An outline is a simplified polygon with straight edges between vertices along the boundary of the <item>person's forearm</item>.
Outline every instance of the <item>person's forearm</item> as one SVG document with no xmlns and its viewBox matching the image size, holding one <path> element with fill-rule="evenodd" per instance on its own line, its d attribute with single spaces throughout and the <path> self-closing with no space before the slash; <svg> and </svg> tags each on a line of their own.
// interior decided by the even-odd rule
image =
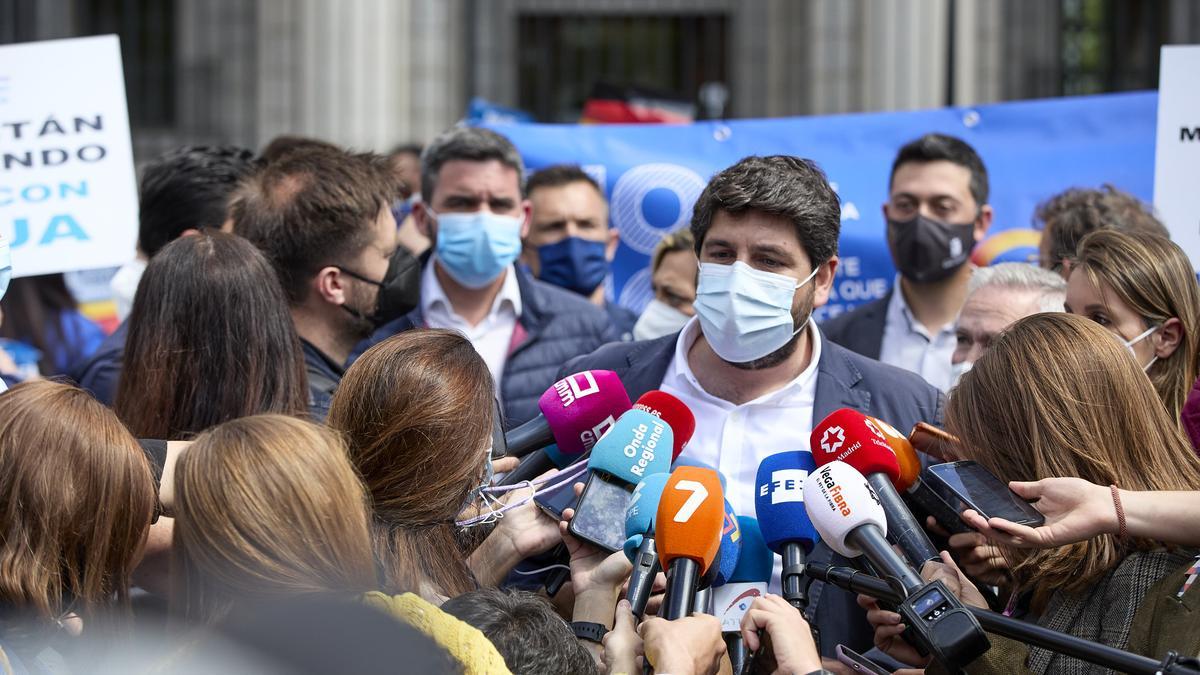
<svg viewBox="0 0 1200 675">
<path fill-rule="evenodd" d="M 507 577 L 509 573 L 520 561 L 520 556 L 511 544 L 511 540 L 507 537 L 494 531 L 476 549 L 468 558 L 468 565 L 480 585 L 486 587 L 496 587 Z"/>
<path fill-rule="evenodd" d="M 162 471 L 159 489 L 159 501 L 162 506 L 164 515 L 174 516 L 174 476 L 176 463 L 182 451 L 190 445 L 192 441 L 168 441 L 167 446 L 167 452 Z"/>
<path fill-rule="evenodd" d="M 1120 498 L 1125 516 L 1127 532 L 1130 536 L 1141 537 L 1186 546 L 1200 546 L 1200 491 L 1132 491 L 1120 490 Z M 1119 526 L 1115 506 L 1110 515 L 1109 532 L 1118 533 Z"/>
<path fill-rule="evenodd" d="M 572 615 L 572 621 L 599 623 L 609 629 L 613 627 L 615 608 L 619 598 L 620 588 L 612 589 L 597 589 L 584 591 L 576 594 Z"/>
</svg>

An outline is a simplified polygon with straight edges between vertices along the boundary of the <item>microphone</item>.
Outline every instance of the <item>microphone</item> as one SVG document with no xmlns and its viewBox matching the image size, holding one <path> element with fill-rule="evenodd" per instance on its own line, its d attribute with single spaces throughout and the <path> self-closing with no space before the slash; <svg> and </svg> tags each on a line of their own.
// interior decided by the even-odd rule
<svg viewBox="0 0 1200 675">
<path fill-rule="evenodd" d="M 920 568 L 927 561 L 940 559 L 937 551 L 896 490 L 896 483 L 903 484 L 899 460 L 883 432 L 873 419 L 849 408 L 842 408 L 830 414 L 813 429 L 810 439 L 810 446 L 818 466 L 835 461 L 843 461 L 865 476 L 883 507 L 887 520 L 887 534 L 901 549 L 914 567 Z"/>
<path fill-rule="evenodd" d="M 632 407 L 627 393 L 618 376 L 613 371 L 593 370 L 570 375 L 556 382 L 541 395 L 538 404 L 541 413 L 531 420 L 509 431 L 505 436 L 509 455 L 526 458 L 516 469 L 500 481 L 500 485 L 510 485 L 532 479 L 555 467 L 563 468 L 593 446 L 621 415 Z M 557 446 L 558 456 L 542 452 L 533 452 L 553 444 Z"/>
<path fill-rule="evenodd" d="M 881 419 L 871 416 L 864 416 L 872 421 L 882 433 L 885 441 L 896 457 L 899 468 L 899 476 L 894 485 L 897 491 L 906 492 L 918 482 L 920 472 L 922 468 L 920 460 L 910 441 L 894 427 Z"/>
<path fill-rule="evenodd" d="M 1162 673 L 1200 673 L 1200 669 L 1175 662 L 1171 664 L 1172 656 L 1161 662 L 1112 647 L 1048 629 L 1031 622 L 1023 621 L 975 607 L 966 607 L 967 612 L 971 614 L 986 631 L 1024 643 L 1040 647 L 1098 665 L 1124 672 L 1148 675 Z M 809 576 L 852 592 L 895 604 L 905 600 L 884 581 L 849 568 L 810 563 L 805 571 Z"/>
<path fill-rule="evenodd" d="M 923 581 L 891 547 L 886 538 L 888 523 L 884 508 L 866 478 L 849 464 L 836 460 L 826 464 L 815 471 L 803 486 L 804 500 L 809 515 L 822 540 L 834 551 L 848 558 L 864 555 L 882 576 L 897 579 L 907 592 L 923 586 Z"/>
<path fill-rule="evenodd" d="M 755 493 L 755 509 L 762 535 L 769 549 L 783 558 L 782 584 L 783 598 L 803 613 L 808 603 L 802 576 L 806 557 L 812 550 L 819 537 L 805 507 L 807 479 L 816 468 L 813 454 L 801 451 L 789 451 L 768 456 L 761 462 L 757 471 Z"/>
<path fill-rule="evenodd" d="M 731 662 L 733 673 L 749 673 L 747 666 L 750 656 L 745 647 L 740 628 L 742 619 L 755 599 L 766 594 L 772 574 L 774 555 L 767 546 L 756 519 L 748 516 L 737 516 L 741 538 L 741 549 L 737 564 L 727 583 L 714 591 L 714 608 L 717 616 L 721 621 L 723 635 Z"/>
<path fill-rule="evenodd" d="M 740 556 L 742 544 L 739 524 L 731 504 L 725 499 L 724 504 L 724 520 L 722 525 L 721 540 L 717 558 L 699 584 L 693 611 L 699 613 L 714 614 L 714 591 L 726 584 L 733 573 Z"/>
<path fill-rule="evenodd" d="M 651 390 L 642 395 L 632 406 L 636 409 L 642 410 L 661 418 L 670 425 L 674 435 L 674 440 L 672 452 L 672 461 L 678 458 L 684 448 L 694 434 L 695 426 L 695 418 L 688 406 L 675 396 L 660 390 Z"/>
<path fill-rule="evenodd" d="M 716 472 L 710 469 L 684 466 L 677 469 L 672 473 L 662 494 L 655 519 L 656 538 L 660 558 L 667 573 L 667 595 L 663 615 L 667 620 L 675 620 L 688 615 L 694 605 L 698 578 L 707 572 L 719 550 L 724 519 L 724 496 Z"/>
<path fill-rule="evenodd" d="M 682 466 L 690 466 L 709 469 L 717 472 L 723 491 L 727 491 L 727 480 L 724 474 L 708 463 L 689 457 L 678 456 L 674 459 L 672 465 L 672 470 Z"/>
<path fill-rule="evenodd" d="M 646 605 L 652 593 L 654 580 L 661 568 L 659 562 L 654 535 L 654 520 L 662 493 L 670 475 L 666 473 L 657 473 L 648 476 L 635 487 L 625 513 L 625 533 L 627 538 L 624 549 L 634 567 L 625 596 L 630 603 L 634 616 L 640 620 L 644 614 Z"/>
<path fill-rule="evenodd" d="M 673 431 L 665 421 L 643 410 L 631 409 L 622 415 L 607 433 L 593 447 L 587 465 L 590 474 L 570 524 L 572 534 L 611 552 L 620 550 L 624 543 L 622 517 L 628 506 L 634 486 L 648 476 L 669 471 L 669 450 L 673 444 Z"/>
</svg>

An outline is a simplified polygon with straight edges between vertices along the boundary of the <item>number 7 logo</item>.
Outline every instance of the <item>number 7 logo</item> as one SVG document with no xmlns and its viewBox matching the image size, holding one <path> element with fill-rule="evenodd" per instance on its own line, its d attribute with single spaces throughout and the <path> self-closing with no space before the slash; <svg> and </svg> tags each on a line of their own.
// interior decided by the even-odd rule
<svg viewBox="0 0 1200 675">
<path fill-rule="evenodd" d="M 691 480 L 681 480 L 676 483 L 675 488 L 682 491 L 692 492 L 681 506 L 673 518 L 674 522 L 685 523 L 689 521 L 692 516 L 709 495 L 707 488 L 702 483 Z"/>
</svg>

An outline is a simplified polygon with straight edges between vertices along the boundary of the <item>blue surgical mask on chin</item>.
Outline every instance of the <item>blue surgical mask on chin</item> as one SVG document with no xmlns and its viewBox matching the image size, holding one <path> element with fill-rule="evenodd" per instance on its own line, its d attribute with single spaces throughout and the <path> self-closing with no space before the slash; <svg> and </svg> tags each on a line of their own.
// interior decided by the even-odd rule
<svg viewBox="0 0 1200 675">
<path fill-rule="evenodd" d="M 757 270 L 740 261 L 731 264 L 701 263 L 695 308 L 706 340 L 720 358 L 731 363 L 747 363 L 769 355 L 787 344 L 808 322 L 807 318 L 799 328 L 795 328 L 791 310 L 795 292 L 814 277 L 819 267 L 813 269 L 809 276 L 800 281 L 788 276 Z"/>
<path fill-rule="evenodd" d="M 521 232 L 523 218 L 499 215 L 486 211 L 438 214 L 427 208 L 428 215 L 437 222 L 435 253 L 444 270 L 458 283 L 468 288 L 477 289 L 488 285 L 516 260 L 521 250 Z"/>
</svg>

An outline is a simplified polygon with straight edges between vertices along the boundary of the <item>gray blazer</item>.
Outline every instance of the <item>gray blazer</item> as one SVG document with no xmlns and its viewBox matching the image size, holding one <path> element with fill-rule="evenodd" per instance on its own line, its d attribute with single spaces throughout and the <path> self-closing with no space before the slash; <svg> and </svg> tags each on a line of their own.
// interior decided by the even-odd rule
<svg viewBox="0 0 1200 675">
<path fill-rule="evenodd" d="M 887 308 L 895 289 L 891 289 L 883 297 L 860 306 L 851 311 L 824 322 L 820 325 L 823 333 L 833 342 L 861 355 L 878 360 L 881 354 L 883 335 L 886 322 Z"/>
<path fill-rule="evenodd" d="M 921 420 L 941 427 L 945 396 L 917 375 L 867 358 L 843 348 L 826 338 L 822 343 L 812 420 L 816 422 L 839 408 L 848 407 L 887 421 L 900 430 L 907 430 Z M 559 373 L 559 377 L 586 370 L 599 369 L 616 371 L 633 401 L 645 393 L 659 388 L 673 358 L 678 335 L 678 333 L 653 340 L 605 345 L 593 353 L 571 360 Z M 820 631 L 822 655 L 835 659 L 835 646 L 840 643 L 862 653 L 873 647 L 873 632 L 852 593 L 814 581 L 810 587 L 809 618 Z M 850 564 L 819 543 L 809 557 L 810 561 Z"/>
</svg>

